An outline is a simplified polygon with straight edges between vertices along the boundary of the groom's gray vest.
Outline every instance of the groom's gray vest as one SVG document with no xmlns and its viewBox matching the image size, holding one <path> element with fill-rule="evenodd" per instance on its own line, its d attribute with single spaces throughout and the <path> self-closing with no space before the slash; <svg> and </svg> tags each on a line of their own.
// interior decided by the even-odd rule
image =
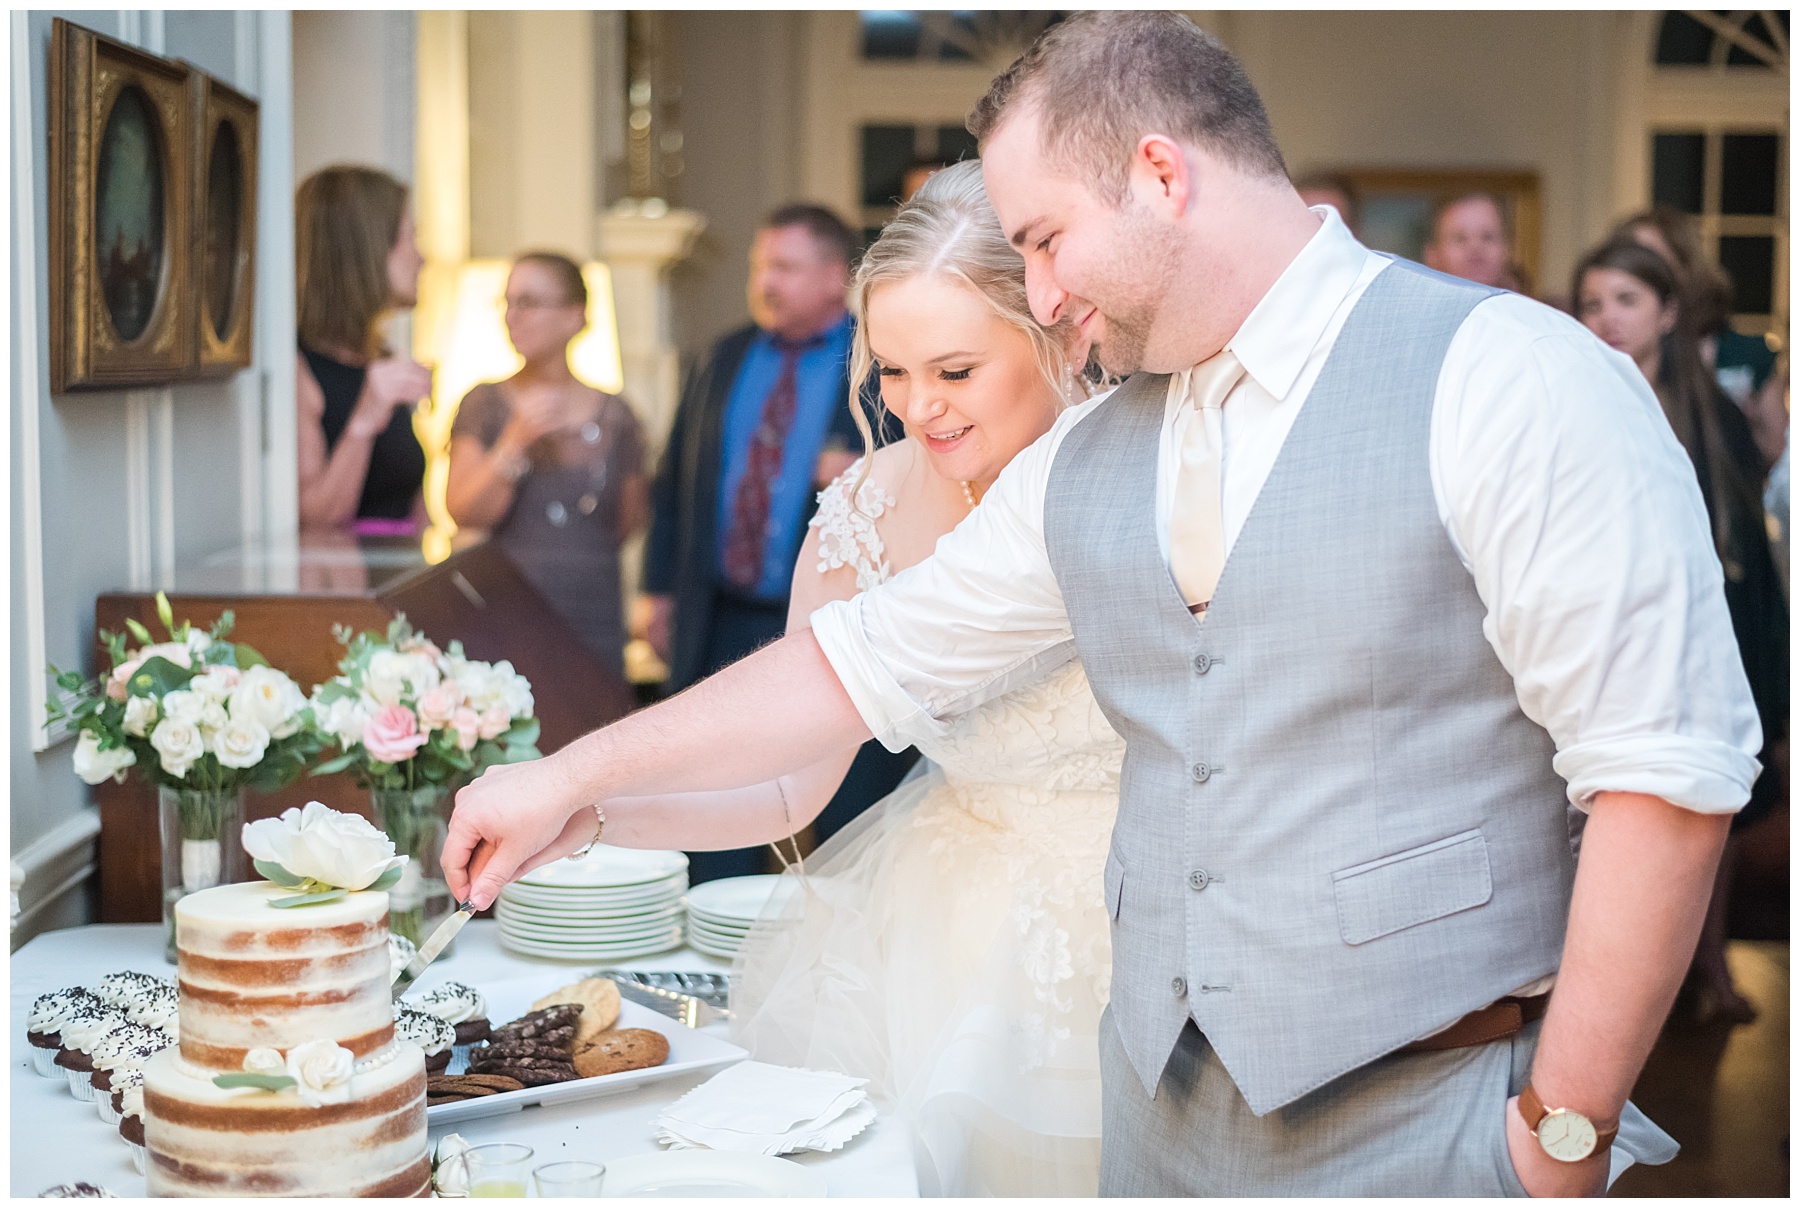
<svg viewBox="0 0 1800 1208">
<path fill-rule="evenodd" d="M 1492 292 L 1397 261 L 1376 277 L 1347 320 L 1231 552 L 1203 625 L 1186 611 L 1156 541 L 1157 462 L 1168 377 L 1138 374 L 1069 433 L 1052 468 L 1044 521 L 1048 550 L 1072 620 L 1076 645 L 1102 709 L 1127 742 L 1120 808 L 1103 884 L 1115 921 L 1112 1013 L 1132 1065 L 1151 1093 L 1185 1021 L 1192 1016 L 1255 1113 L 1265 1114 L 1558 968 L 1573 875 L 1565 783 L 1552 771 L 1553 741 L 1520 711 L 1513 681 L 1483 634 L 1484 607 L 1437 514 L 1427 458 L 1433 401 L 1445 350 L 1472 308 Z"/>
</svg>

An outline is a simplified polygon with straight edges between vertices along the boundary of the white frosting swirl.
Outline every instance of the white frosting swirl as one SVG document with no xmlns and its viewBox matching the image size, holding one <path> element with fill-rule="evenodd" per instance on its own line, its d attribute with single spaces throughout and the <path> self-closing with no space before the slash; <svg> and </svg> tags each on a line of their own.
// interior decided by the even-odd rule
<svg viewBox="0 0 1800 1208">
<path fill-rule="evenodd" d="M 451 1023 L 430 1012 L 401 1005 L 396 1010 L 395 1019 L 396 1037 L 418 1044 L 427 1056 L 434 1056 L 452 1047 L 455 1040 L 455 1029 Z"/>
<path fill-rule="evenodd" d="M 112 1076 L 112 1090 L 120 1092 L 121 1096 L 133 1087 L 143 1086 L 144 1074 L 142 1064 L 128 1063 L 115 1069 Z"/>
<path fill-rule="evenodd" d="M 389 938 L 390 972 L 390 981 L 397 977 L 417 952 L 417 947 L 412 941 L 403 936 L 390 933 Z"/>
<path fill-rule="evenodd" d="M 141 1081 L 125 1088 L 121 1096 L 122 1107 L 120 1112 L 124 1116 L 133 1116 L 142 1117 L 144 1113 L 144 1089 Z"/>
<path fill-rule="evenodd" d="M 95 1045 L 107 1036 L 118 1030 L 132 1026 L 123 1013 L 114 1008 L 104 1006 L 97 1010 L 79 1015 L 64 1022 L 61 1029 L 63 1047 L 91 1054 Z"/>
<path fill-rule="evenodd" d="M 485 1017 L 487 1008 L 484 997 L 471 987 L 459 982 L 449 981 L 422 996 L 418 1002 L 418 1008 L 453 1025 Z"/>
<path fill-rule="evenodd" d="M 135 1022 L 151 1028 L 171 1029 L 178 1017 L 179 1005 L 179 994 L 173 984 L 150 990 L 126 1007 L 127 1014 Z"/>
<path fill-rule="evenodd" d="M 28 1016 L 28 1031 L 42 1033 L 59 1031 L 65 1020 L 91 1006 L 99 1006 L 99 1000 L 89 991 L 82 987 L 70 987 L 39 996 L 33 1003 Z"/>
<path fill-rule="evenodd" d="M 127 1065 L 140 1064 L 171 1043 L 161 1031 L 133 1024 L 128 1025 L 101 1038 L 90 1052 L 95 1069 L 115 1069 Z"/>
</svg>

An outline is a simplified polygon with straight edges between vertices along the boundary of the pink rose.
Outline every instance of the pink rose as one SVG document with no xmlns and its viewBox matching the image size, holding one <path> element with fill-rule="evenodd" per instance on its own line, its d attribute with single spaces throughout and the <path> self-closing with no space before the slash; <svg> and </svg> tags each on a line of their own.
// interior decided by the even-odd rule
<svg viewBox="0 0 1800 1208">
<path fill-rule="evenodd" d="M 142 659 L 129 659 L 113 670 L 108 680 L 105 691 L 109 698 L 116 701 L 127 700 L 129 680 L 141 664 Z"/>
<path fill-rule="evenodd" d="M 480 724 L 478 714 L 472 709 L 465 707 L 457 710 L 451 722 L 458 733 L 458 747 L 465 752 L 472 750 L 480 737 L 479 730 Z"/>
<path fill-rule="evenodd" d="M 482 739 L 494 738 L 506 732 L 511 724 L 510 714 L 503 703 L 494 703 L 481 713 L 479 723 L 479 734 Z"/>
<path fill-rule="evenodd" d="M 372 758 L 383 763 L 399 763 L 410 759 L 427 740 L 427 734 L 419 731 L 416 717 L 410 709 L 398 704 L 385 706 L 374 713 L 365 724 L 362 741 Z"/>
<path fill-rule="evenodd" d="M 442 684 L 420 697 L 417 706 L 419 721 L 426 730 L 442 729 L 449 725 L 457 709 L 458 701 L 455 693 L 446 685 Z"/>
</svg>

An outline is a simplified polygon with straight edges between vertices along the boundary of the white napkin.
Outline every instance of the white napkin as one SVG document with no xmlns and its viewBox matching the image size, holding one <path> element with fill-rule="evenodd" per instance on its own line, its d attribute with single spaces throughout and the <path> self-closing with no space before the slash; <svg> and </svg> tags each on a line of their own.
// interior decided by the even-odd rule
<svg viewBox="0 0 1800 1208">
<path fill-rule="evenodd" d="M 708 1148 L 774 1156 L 811 1148 L 828 1153 L 840 1148 L 875 1119 L 876 1112 L 865 1091 L 866 1081 L 834 1073 L 788 1068 L 747 1060 L 729 1068 L 677 1100 L 657 1119 L 660 1141 L 675 1148 Z"/>
</svg>

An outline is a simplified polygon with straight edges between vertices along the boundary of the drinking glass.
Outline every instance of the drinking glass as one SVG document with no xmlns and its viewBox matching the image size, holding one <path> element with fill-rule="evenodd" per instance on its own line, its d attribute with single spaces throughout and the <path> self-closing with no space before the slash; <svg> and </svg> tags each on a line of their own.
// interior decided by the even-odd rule
<svg viewBox="0 0 1800 1208">
<path fill-rule="evenodd" d="M 596 1197 L 600 1195 L 605 1168 L 599 1164 L 583 1161 L 560 1161 L 539 1166 L 533 1171 L 538 1198 L 575 1198 Z"/>
<path fill-rule="evenodd" d="M 514 1143 L 495 1143 L 472 1147 L 463 1155 L 469 1183 L 469 1195 L 473 1198 L 523 1198 L 526 1194 L 527 1171 L 534 1152 L 530 1146 Z"/>
</svg>

